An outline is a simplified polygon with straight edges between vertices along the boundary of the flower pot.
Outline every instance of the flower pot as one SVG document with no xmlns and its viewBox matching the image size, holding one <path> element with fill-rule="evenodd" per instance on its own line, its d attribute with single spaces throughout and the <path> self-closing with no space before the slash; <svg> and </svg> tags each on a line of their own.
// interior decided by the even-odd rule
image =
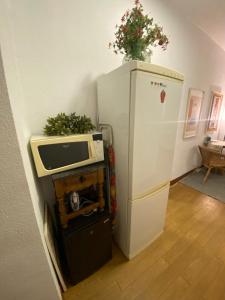
<svg viewBox="0 0 225 300">
<path fill-rule="evenodd" d="M 149 49 L 144 51 L 143 52 L 141 56 L 143 56 L 143 60 L 140 61 L 143 61 L 149 63 L 151 63 L 152 50 Z M 122 64 L 124 64 L 130 61 L 135 60 L 140 60 L 140 59 L 133 58 L 129 55 L 125 55 L 122 61 Z"/>
</svg>

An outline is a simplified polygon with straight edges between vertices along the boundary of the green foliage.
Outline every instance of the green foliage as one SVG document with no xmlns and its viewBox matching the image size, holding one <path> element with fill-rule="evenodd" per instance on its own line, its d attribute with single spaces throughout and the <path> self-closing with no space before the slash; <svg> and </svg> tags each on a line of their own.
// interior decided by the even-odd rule
<svg viewBox="0 0 225 300">
<path fill-rule="evenodd" d="M 158 24 L 153 24 L 153 18 L 149 18 L 149 16 L 143 14 L 143 7 L 139 0 L 135 0 L 135 5 L 131 11 L 128 10 L 121 19 L 122 23 L 120 26 L 116 25 L 117 30 L 115 34 L 116 39 L 113 43 L 109 43 L 109 47 L 113 46 L 113 50 L 117 55 L 118 53 L 125 54 L 129 58 L 136 60 L 144 60 L 144 52 L 151 52 L 149 46 L 161 46 L 164 51 L 169 43 L 168 37 L 163 33 L 163 28 L 157 25 Z"/>
<path fill-rule="evenodd" d="M 62 135 L 80 134 L 87 133 L 95 129 L 95 127 L 92 123 L 90 118 L 86 117 L 86 115 L 81 116 L 77 116 L 76 113 L 72 113 L 69 115 L 64 114 L 66 113 L 60 113 L 55 117 L 50 117 L 47 119 L 47 123 L 45 127 L 44 128 L 44 133 L 49 136 Z"/>
</svg>

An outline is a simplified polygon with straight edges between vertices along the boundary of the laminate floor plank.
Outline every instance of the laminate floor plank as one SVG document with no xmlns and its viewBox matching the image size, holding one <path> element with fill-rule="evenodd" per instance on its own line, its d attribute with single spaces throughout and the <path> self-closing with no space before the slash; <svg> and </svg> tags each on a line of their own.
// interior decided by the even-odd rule
<svg viewBox="0 0 225 300">
<path fill-rule="evenodd" d="M 142 292 L 144 290 L 149 286 L 150 286 L 154 279 L 164 272 L 168 266 L 168 265 L 163 259 L 159 259 L 149 268 L 139 276 L 139 278 L 130 284 L 122 293 L 122 299 L 125 300 L 133 300 L 139 296 Z"/>
<path fill-rule="evenodd" d="M 162 295 L 160 294 L 165 293 L 165 292 L 176 278 L 181 274 L 182 274 L 187 267 L 194 261 L 192 260 L 198 259 L 201 255 L 201 249 L 198 247 L 194 245 L 189 245 L 175 260 L 172 264 L 169 264 L 168 268 L 153 281 L 149 287 L 145 290 L 143 292 L 137 299 L 140 300 L 143 298 L 146 299 L 146 295 L 152 298 L 157 299 Z"/>
<path fill-rule="evenodd" d="M 196 278 L 196 279 L 190 286 L 186 293 L 181 298 L 181 300 L 197 300 L 202 297 L 204 296 L 205 292 L 212 283 L 222 269 L 222 266 L 220 262 L 215 258 L 208 256 L 207 263 L 204 268 L 200 274 L 199 278 Z M 220 281 L 223 278 L 219 278 Z M 206 295 L 207 297 L 207 292 Z"/>
<path fill-rule="evenodd" d="M 207 287 L 206 287 L 204 292 L 203 293 L 204 299 L 207 300 L 224 300 L 225 298 L 225 285 L 223 280 L 221 279 L 224 278 L 225 278 L 225 266 L 223 265 L 222 264 L 216 275 Z"/>
<path fill-rule="evenodd" d="M 178 276 L 175 280 L 171 282 L 171 284 L 164 293 L 162 293 L 158 300 L 180 300 L 189 288 L 189 285 L 182 277 Z"/>
</svg>

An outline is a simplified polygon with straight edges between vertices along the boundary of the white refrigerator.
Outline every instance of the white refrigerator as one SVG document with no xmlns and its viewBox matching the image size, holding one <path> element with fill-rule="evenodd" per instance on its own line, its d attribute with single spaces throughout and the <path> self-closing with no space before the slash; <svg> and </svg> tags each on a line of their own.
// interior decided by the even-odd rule
<svg viewBox="0 0 225 300">
<path fill-rule="evenodd" d="M 98 116 L 100 124 L 110 124 L 113 128 L 116 165 L 116 182 L 118 209 L 115 230 L 115 238 L 119 246 L 127 258 L 131 259 L 157 238 L 162 232 L 164 227 L 173 158 L 176 137 L 178 116 L 181 98 L 182 86 L 184 78 L 181 73 L 155 65 L 137 61 L 132 61 L 123 65 L 117 69 L 99 78 L 98 83 Z"/>
</svg>

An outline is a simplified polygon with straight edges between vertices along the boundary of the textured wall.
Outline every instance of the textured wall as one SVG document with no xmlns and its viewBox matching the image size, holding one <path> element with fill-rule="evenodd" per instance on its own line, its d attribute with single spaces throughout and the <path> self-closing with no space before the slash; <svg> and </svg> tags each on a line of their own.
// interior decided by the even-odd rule
<svg viewBox="0 0 225 300">
<path fill-rule="evenodd" d="M 0 287 L 1 299 L 8 300 L 47 300 L 57 300 L 59 298 L 48 264 L 42 243 L 31 199 L 20 152 L 8 97 L 7 89 L 3 72 L 2 62 L 0 57 L 0 171 L 0 229 Z"/>
</svg>

